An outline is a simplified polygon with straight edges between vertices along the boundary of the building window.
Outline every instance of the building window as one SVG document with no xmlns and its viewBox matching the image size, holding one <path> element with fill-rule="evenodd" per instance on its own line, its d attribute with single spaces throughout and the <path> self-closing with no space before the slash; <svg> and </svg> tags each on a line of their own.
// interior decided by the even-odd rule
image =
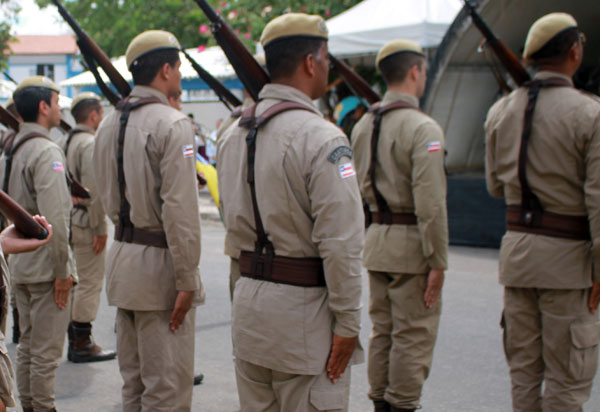
<svg viewBox="0 0 600 412">
<path fill-rule="evenodd" d="M 39 75 L 45 76 L 53 80 L 54 80 L 54 65 L 50 64 L 38 64 L 36 74 Z"/>
</svg>

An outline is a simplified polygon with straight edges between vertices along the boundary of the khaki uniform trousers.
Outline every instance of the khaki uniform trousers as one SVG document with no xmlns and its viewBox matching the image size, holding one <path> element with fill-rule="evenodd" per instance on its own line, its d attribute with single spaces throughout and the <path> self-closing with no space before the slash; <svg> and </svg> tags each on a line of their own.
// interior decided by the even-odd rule
<svg viewBox="0 0 600 412">
<path fill-rule="evenodd" d="M 124 382 L 122 390 L 123 412 L 186 412 L 191 410 L 194 367 L 195 308 L 190 308 L 176 334 L 172 333 L 169 327 L 169 322 L 172 311 L 132 311 L 118 308 L 116 321 L 117 333 L 117 348 L 120 371 Z"/>
<path fill-rule="evenodd" d="M 229 285 L 230 295 L 230 301 L 233 301 L 234 291 L 235 286 L 236 282 L 240 279 L 241 275 L 239 269 L 239 260 L 234 258 L 230 258 L 230 281 Z"/>
<path fill-rule="evenodd" d="M 100 302 L 100 297 L 102 289 L 105 269 L 105 260 L 106 248 L 99 255 L 95 254 L 92 248 L 93 242 L 93 233 L 91 229 L 74 226 L 71 227 L 71 243 L 75 258 L 79 282 L 74 288 L 71 320 L 76 322 L 87 323 L 93 322 L 96 318 Z"/>
<path fill-rule="evenodd" d="M 433 308 L 427 308 L 423 299 L 427 285 L 427 275 L 375 272 L 369 270 L 370 293 L 369 312 L 373 327 L 369 343 L 368 366 L 368 377 L 370 386 L 369 397 L 374 400 L 384 400 L 397 408 L 414 409 L 418 407 L 423 385 L 430 371 L 441 312 L 441 297 Z"/>
<path fill-rule="evenodd" d="M 584 289 L 571 290 L 551 289 L 519 288 L 506 287 L 504 297 L 504 310 L 502 324 L 504 328 L 504 348 L 510 370 L 513 408 L 514 412 L 574 412 L 582 410 L 581 406 L 589 397 L 598 361 L 598 344 L 600 340 L 600 325 L 597 314 L 591 314 L 587 308 L 588 290 Z M 542 396 L 542 381 L 544 389 Z"/>
<path fill-rule="evenodd" d="M 259 366 L 243 360 L 236 358 L 235 363 L 236 380 L 241 408 L 240 412 L 307 412 L 328 411 L 343 412 L 348 411 L 351 369 L 349 364 L 344 373 L 335 384 L 330 381 L 325 370 L 321 375 L 300 375 L 281 372 Z"/>
<path fill-rule="evenodd" d="M 71 298 L 65 310 L 59 309 L 54 299 L 54 281 L 30 284 L 18 284 L 14 286 L 19 316 L 21 335 L 17 351 L 17 385 L 22 408 L 32 408 L 37 412 L 52 410 L 55 406 L 55 373 L 62 355 L 65 339 L 65 334 L 70 318 L 70 312 Z"/>
<path fill-rule="evenodd" d="M 16 404 L 13 396 L 14 374 L 11 360 L 7 352 L 5 341 L 5 337 L 2 331 L 0 331 L 0 399 L 5 406 L 10 407 L 16 406 Z"/>
</svg>

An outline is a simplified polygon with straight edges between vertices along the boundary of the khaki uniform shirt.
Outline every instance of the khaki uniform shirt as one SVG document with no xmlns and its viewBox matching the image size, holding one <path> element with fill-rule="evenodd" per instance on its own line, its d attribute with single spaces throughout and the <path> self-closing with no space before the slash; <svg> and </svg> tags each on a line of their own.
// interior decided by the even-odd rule
<svg viewBox="0 0 600 412">
<path fill-rule="evenodd" d="M 152 231 L 160 231 L 166 234 L 168 249 L 115 241 L 107 256 L 107 293 L 109 304 L 130 310 L 171 310 L 174 306 L 176 295 L 179 290 L 202 291 L 202 286 L 198 267 L 200 256 L 200 217 L 195 169 L 194 144 L 192 126 L 187 116 L 169 106 L 167 98 L 161 92 L 149 87 L 135 86 L 131 94 L 132 99 L 147 97 L 158 97 L 162 104 L 149 104 L 132 111 L 128 122 L 124 146 L 124 172 L 126 184 L 126 197 L 131 206 L 130 219 L 136 228 Z M 104 119 L 97 132 L 93 158 L 95 176 L 102 204 L 108 216 L 115 225 L 119 222 L 120 197 L 117 176 L 117 143 L 120 126 L 120 112 L 115 110 Z"/>
<path fill-rule="evenodd" d="M 533 116 L 532 130 L 528 146 L 526 173 L 529 185 L 540 201 L 544 210 L 565 215 L 585 215 L 589 217 L 592 242 L 566 239 L 514 231 L 508 231 L 503 238 L 500 253 L 500 283 L 506 286 L 519 287 L 570 289 L 591 287 L 592 278 L 600 282 L 600 105 L 596 100 L 573 88 L 557 87 L 541 89 Z M 486 177 L 488 190 L 493 196 L 505 199 L 507 205 L 521 205 L 521 189 L 518 177 L 518 160 L 525 107 L 528 101 L 526 88 L 520 88 L 495 103 L 489 111 L 485 125 L 486 135 Z M 536 76 L 537 80 L 560 76 L 572 83 L 570 79 L 557 73 L 541 71 Z M 592 276 L 592 264 L 595 270 Z"/>
<path fill-rule="evenodd" d="M 378 188 L 393 213 L 414 213 L 418 220 L 418 225 L 389 225 L 371 224 L 367 231 L 364 255 L 364 266 L 371 271 L 424 274 L 432 268 L 447 269 L 448 232 L 446 202 L 446 178 L 444 168 L 444 138 L 442 130 L 436 122 L 422 112 L 412 109 L 398 109 L 386 113 L 382 118 L 378 148 L 375 179 Z M 367 113 L 354 127 L 352 137 L 353 146 L 360 190 L 371 211 L 378 211 L 369 173 L 371 158 L 370 149 L 374 114 Z M 404 101 L 418 106 L 417 97 L 395 92 L 387 92 L 382 101 L 383 106 L 396 101 Z"/>
<path fill-rule="evenodd" d="M 69 225 L 72 203 L 66 177 L 64 152 L 54 142 L 44 138 L 34 138 L 23 144 L 14 155 L 10 177 L 8 194 L 28 212 L 32 215 L 38 214 L 45 217 L 53 228 L 53 236 L 49 244 L 34 251 L 12 256 L 9 263 L 12 282 L 27 284 L 53 281 L 57 278 L 62 279 L 72 276 L 77 280 L 73 259 L 68 243 L 69 233 Z M 22 123 L 14 142 L 15 145 L 27 134 L 34 132 L 48 136 L 48 130 L 35 123 Z M 4 153 L 0 162 L 0 182 L 4 182 L 6 159 Z"/>
<path fill-rule="evenodd" d="M 314 375 L 323 372 L 331 347 L 332 333 L 351 338 L 359 334 L 361 283 L 360 255 L 363 245 L 363 216 L 358 188 L 351 161 L 347 156 L 327 159 L 339 147 L 348 145 L 348 140 L 334 125 L 324 120 L 314 107 L 310 98 L 295 88 L 269 83 L 260 93 L 261 102 L 256 111 L 257 116 L 274 104 L 283 100 L 297 102 L 312 108 L 314 112 L 299 110 L 284 112 L 275 117 L 259 130 L 256 151 L 256 189 L 259 209 L 265 229 L 275 248 L 276 255 L 291 257 L 322 257 L 327 287 L 300 287 L 250 279 L 243 277 L 237 282 L 233 302 L 232 336 L 235 356 L 252 363 L 283 372 Z M 253 251 L 256 238 L 255 225 L 249 187 L 246 181 L 247 153 L 245 138 L 248 130 L 233 126 L 222 137 L 217 158 L 222 213 L 232 247 L 238 250 Z"/>
<path fill-rule="evenodd" d="M 66 153 L 68 169 L 76 180 L 90 192 L 91 198 L 81 202 L 87 209 L 73 208 L 71 219 L 71 224 L 83 228 L 90 228 L 94 236 L 101 236 L 107 234 L 107 228 L 105 216 L 100 199 L 99 200 L 93 169 L 94 131 L 85 125 L 77 124 L 76 128 L 85 131 L 76 133 L 72 136 L 68 150 Z"/>
</svg>

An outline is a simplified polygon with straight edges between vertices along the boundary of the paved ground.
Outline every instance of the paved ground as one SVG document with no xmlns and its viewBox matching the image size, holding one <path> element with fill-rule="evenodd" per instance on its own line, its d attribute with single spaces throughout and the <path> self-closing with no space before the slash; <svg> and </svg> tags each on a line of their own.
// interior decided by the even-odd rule
<svg viewBox="0 0 600 412">
<path fill-rule="evenodd" d="M 443 296 L 444 306 L 435 358 L 430 377 L 426 384 L 422 401 L 424 412 L 498 412 L 510 410 L 509 380 L 501 346 L 499 322 L 502 292 L 496 281 L 497 250 L 457 247 L 450 247 L 450 264 Z M 196 323 L 196 351 L 195 368 L 206 375 L 204 384 L 194 388 L 193 411 L 234 412 L 239 410 L 231 355 L 230 312 L 228 285 L 228 259 L 222 254 L 224 232 L 213 207 L 203 194 L 202 201 L 203 226 L 201 272 L 207 291 L 207 304 L 198 309 Z M 56 391 L 58 411 L 63 412 L 115 412 L 120 411 L 120 389 L 122 382 L 116 361 L 76 365 L 66 361 L 66 352 L 58 370 Z M 97 342 L 109 348 L 115 348 L 114 322 L 115 308 L 108 307 L 103 293 L 100 313 L 94 331 Z M 373 409 L 366 396 L 367 384 L 365 365 L 354 367 L 350 412 L 365 412 Z M 362 343 L 366 345 L 371 324 L 367 315 L 368 287 L 364 276 Z M 583 409 L 588 412 L 600 411 L 600 378 L 597 377 L 591 399 Z M 9 352 L 14 361 L 17 346 L 9 344 Z"/>
</svg>

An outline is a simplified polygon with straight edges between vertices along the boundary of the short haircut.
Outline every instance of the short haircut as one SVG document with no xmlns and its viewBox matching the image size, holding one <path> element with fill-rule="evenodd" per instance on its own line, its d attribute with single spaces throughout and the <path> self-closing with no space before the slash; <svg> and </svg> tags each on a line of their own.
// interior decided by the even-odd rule
<svg viewBox="0 0 600 412">
<path fill-rule="evenodd" d="M 302 61 L 307 55 L 312 54 L 318 59 L 318 53 L 327 40 L 320 38 L 301 36 L 293 36 L 276 40 L 268 44 L 265 48 L 266 65 L 268 71 L 273 79 L 284 78 L 289 76 L 295 72 Z"/>
<path fill-rule="evenodd" d="M 175 49 L 162 49 L 147 54 L 136 59 L 136 64 L 132 65 L 130 70 L 132 74 L 134 86 L 135 85 L 149 86 L 165 63 L 167 63 L 171 66 L 174 67 L 179 59 L 179 51 Z"/>
<path fill-rule="evenodd" d="M 402 83 L 406 78 L 411 68 L 416 65 L 422 68 L 426 58 L 420 54 L 412 52 L 401 52 L 390 55 L 379 62 L 379 69 L 385 81 L 388 85 Z"/>
<path fill-rule="evenodd" d="M 51 104 L 52 94 L 54 91 L 44 87 L 34 87 L 26 87 L 16 92 L 13 96 L 17 112 L 20 114 L 24 122 L 36 122 L 39 114 L 39 105 L 42 100 L 50 106 Z"/>
<path fill-rule="evenodd" d="M 563 63 L 567 58 L 570 50 L 574 43 L 578 41 L 581 31 L 575 27 L 571 27 L 560 32 L 551 39 L 539 50 L 530 56 L 530 58 L 534 65 L 559 64 Z"/>
<path fill-rule="evenodd" d="M 93 98 L 88 98 L 90 99 L 85 99 L 77 103 L 77 105 L 70 111 L 77 123 L 84 123 L 88 118 L 91 112 L 95 111 L 100 112 L 101 106 L 100 100 Z"/>
</svg>

